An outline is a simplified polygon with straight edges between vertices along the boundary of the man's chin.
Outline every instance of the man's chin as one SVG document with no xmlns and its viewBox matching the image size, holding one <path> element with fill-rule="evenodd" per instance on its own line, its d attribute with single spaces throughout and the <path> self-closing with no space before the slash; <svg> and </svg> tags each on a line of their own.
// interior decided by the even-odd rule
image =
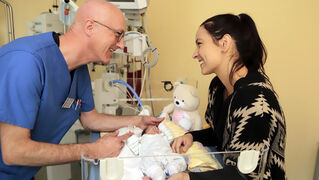
<svg viewBox="0 0 319 180">
<path fill-rule="evenodd" d="M 102 63 L 105 64 L 109 64 L 110 62 L 110 58 L 107 58 L 103 60 Z"/>
<path fill-rule="evenodd" d="M 106 54 L 106 57 L 102 60 L 103 64 L 109 64 L 112 56 L 112 53 L 110 53 Z"/>
<path fill-rule="evenodd" d="M 105 58 L 101 59 L 100 58 L 100 63 L 105 64 L 109 64 L 111 59 L 111 56 L 106 56 Z"/>
</svg>

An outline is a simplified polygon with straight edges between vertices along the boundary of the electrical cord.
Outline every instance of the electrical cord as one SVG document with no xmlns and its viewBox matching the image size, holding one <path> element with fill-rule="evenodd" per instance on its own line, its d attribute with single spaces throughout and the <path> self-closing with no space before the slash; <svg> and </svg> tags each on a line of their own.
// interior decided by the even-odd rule
<svg viewBox="0 0 319 180">
<path fill-rule="evenodd" d="M 124 85 L 128 87 L 130 90 L 135 96 L 140 105 L 140 108 L 143 109 L 143 105 L 139 97 L 135 91 L 129 84 L 124 81 L 120 80 L 111 80 L 113 81 L 109 81 L 109 85 L 111 85 L 115 83 L 119 83 Z"/>
</svg>

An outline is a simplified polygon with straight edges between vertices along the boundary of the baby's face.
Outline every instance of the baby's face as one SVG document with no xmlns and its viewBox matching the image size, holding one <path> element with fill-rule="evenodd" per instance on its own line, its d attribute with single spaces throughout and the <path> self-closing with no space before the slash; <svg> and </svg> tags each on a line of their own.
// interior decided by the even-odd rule
<svg viewBox="0 0 319 180">
<path fill-rule="evenodd" d="M 145 130 L 145 134 L 160 134 L 161 132 L 158 127 L 154 126 L 150 126 Z"/>
</svg>

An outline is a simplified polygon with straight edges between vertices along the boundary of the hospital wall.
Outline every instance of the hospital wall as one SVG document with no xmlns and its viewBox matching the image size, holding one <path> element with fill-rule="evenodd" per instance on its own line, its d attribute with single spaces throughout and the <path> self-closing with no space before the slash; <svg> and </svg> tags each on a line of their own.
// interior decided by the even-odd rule
<svg viewBox="0 0 319 180">
<path fill-rule="evenodd" d="M 159 63 L 151 70 L 151 77 L 155 80 L 174 80 L 178 78 L 186 78 L 193 82 L 198 80 L 198 84 L 201 101 L 199 110 L 203 118 L 207 102 L 208 87 L 213 75 L 203 76 L 200 70 L 199 63 L 191 57 L 195 47 L 195 34 L 199 24 L 209 17 L 221 13 L 247 13 L 252 16 L 255 21 L 261 37 L 264 42 L 268 52 L 268 59 L 265 67 L 277 93 L 281 104 L 286 116 L 287 128 L 286 164 L 288 180 L 312 179 L 314 171 L 316 155 L 319 143 L 319 112 L 318 107 L 319 98 L 318 94 L 319 90 L 318 75 L 319 64 L 317 54 L 319 50 L 319 10 L 319 1 L 315 0 L 298 1 L 294 0 L 284 0 L 280 1 L 272 0 L 265 1 L 245 0 L 241 1 L 233 0 L 218 1 L 214 0 L 202 0 L 198 1 L 184 0 L 150 0 L 150 5 L 147 11 L 147 19 L 149 35 L 153 46 L 159 49 Z M 20 0 L 7 0 L 13 6 L 16 34 L 16 38 L 26 35 L 25 21 L 31 21 L 42 12 L 46 11 L 53 5 L 51 0 L 34 1 Z M 0 46 L 7 42 L 3 10 L 0 6 Z M 83 0 L 76 3 L 81 4 Z"/>
</svg>

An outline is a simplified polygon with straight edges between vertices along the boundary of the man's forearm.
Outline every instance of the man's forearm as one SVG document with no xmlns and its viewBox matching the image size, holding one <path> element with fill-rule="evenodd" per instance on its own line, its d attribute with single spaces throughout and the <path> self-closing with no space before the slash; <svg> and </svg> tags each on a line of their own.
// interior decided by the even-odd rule
<svg viewBox="0 0 319 180">
<path fill-rule="evenodd" d="M 56 144 L 45 143 L 33 141 L 28 141 L 18 147 L 15 147 L 10 154 L 13 155 L 3 160 L 9 165 L 18 165 L 31 166 L 54 165 L 61 164 L 76 161 L 80 161 L 82 152 L 87 158 L 93 156 L 92 152 L 93 144 L 70 144 L 66 145 Z"/>
<path fill-rule="evenodd" d="M 100 132 L 103 131 L 113 131 L 125 126 L 132 125 L 137 125 L 137 124 L 141 117 L 137 116 L 118 116 L 103 114 L 97 113 L 94 109 L 92 112 L 88 112 L 82 113 L 80 119 L 82 124 L 85 129 L 87 129 Z"/>
</svg>

